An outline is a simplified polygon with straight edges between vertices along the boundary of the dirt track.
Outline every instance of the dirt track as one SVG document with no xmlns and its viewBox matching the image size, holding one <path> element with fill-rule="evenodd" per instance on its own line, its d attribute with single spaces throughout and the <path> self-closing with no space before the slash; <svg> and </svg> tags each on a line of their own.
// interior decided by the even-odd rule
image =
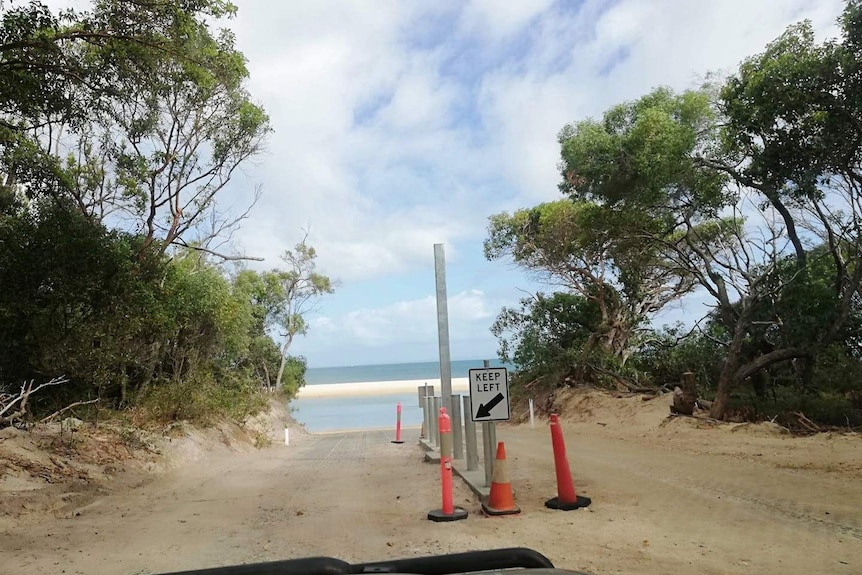
<svg viewBox="0 0 862 575">
<path fill-rule="evenodd" d="M 477 502 L 460 482 L 456 480 L 456 502 L 471 511 L 467 521 L 437 525 L 425 520 L 426 511 L 439 506 L 437 467 L 422 461 L 422 453 L 412 440 L 400 446 L 390 444 L 388 434 L 373 432 L 292 437 L 292 445 L 208 458 L 169 473 L 143 485 L 96 500 L 65 519 L 31 517 L 0 535 L 0 563 L 9 573 L 138 574 L 315 555 L 328 555 L 355 561 L 511 546 L 529 546 L 549 556 L 558 566 L 604 573 L 808 573 L 857 574 L 862 572 L 862 442 L 858 436 L 791 438 L 763 427 L 706 429 L 688 419 L 662 424 L 664 405 L 608 404 L 616 400 L 587 398 L 579 411 L 581 421 L 565 421 L 569 454 L 578 490 L 594 498 L 591 508 L 568 513 L 545 510 L 542 501 L 554 494 L 553 461 L 546 427 L 500 427 L 497 438 L 506 442 L 517 500 L 523 515 L 492 519 L 479 516 Z"/>
</svg>

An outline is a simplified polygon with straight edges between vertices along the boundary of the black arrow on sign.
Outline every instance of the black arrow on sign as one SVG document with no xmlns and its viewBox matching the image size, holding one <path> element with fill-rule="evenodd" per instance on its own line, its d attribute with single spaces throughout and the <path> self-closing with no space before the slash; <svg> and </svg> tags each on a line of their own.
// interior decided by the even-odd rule
<svg viewBox="0 0 862 575">
<path fill-rule="evenodd" d="M 476 418 L 481 418 L 490 417 L 492 409 L 502 401 L 503 401 L 504 397 L 503 393 L 499 393 L 494 397 L 486 404 L 480 404 L 480 405 L 476 413 Z"/>
</svg>

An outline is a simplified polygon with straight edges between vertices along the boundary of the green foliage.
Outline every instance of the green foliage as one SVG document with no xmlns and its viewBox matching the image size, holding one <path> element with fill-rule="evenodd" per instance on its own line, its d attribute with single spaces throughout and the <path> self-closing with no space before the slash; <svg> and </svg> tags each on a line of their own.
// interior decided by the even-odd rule
<svg viewBox="0 0 862 575">
<path fill-rule="evenodd" d="M 589 201 L 561 200 L 519 210 L 512 214 L 504 213 L 491 216 L 484 248 L 487 259 L 498 259 L 508 256 L 518 266 L 591 302 L 595 306 L 598 319 L 591 328 L 598 345 L 611 355 L 620 358 L 623 364 L 637 338 L 638 331 L 649 317 L 689 291 L 694 283 L 656 250 L 645 247 L 639 238 L 644 228 L 651 226 L 651 221 L 634 214 Z"/>
<path fill-rule="evenodd" d="M 221 405 L 226 413 L 238 413 L 261 403 L 251 397 L 247 401 L 238 396 L 248 392 L 253 397 L 266 381 L 262 374 L 275 373 L 280 357 L 277 346 L 266 334 L 258 303 L 197 253 L 187 253 L 170 260 L 160 256 L 140 261 L 136 254 L 141 239 L 112 232 L 59 202 L 37 202 L 31 210 L 3 220 L 0 230 L 0 283 L 19 288 L 0 291 L 0 381 L 42 380 L 62 372 L 71 382 L 33 400 L 35 407 L 49 408 L 78 399 L 101 398 L 103 406 L 172 405 L 177 416 L 200 413 L 210 413 Z M 304 370 L 291 363 L 292 390 L 301 385 Z M 160 408 L 159 418 L 170 413 Z M 188 405 L 174 400 L 186 397 Z"/>
<path fill-rule="evenodd" d="M 281 258 L 287 266 L 286 270 L 273 270 L 266 275 L 262 281 L 267 308 L 269 325 L 282 329 L 281 361 L 276 378 L 276 387 L 280 392 L 284 384 L 284 374 L 288 364 L 288 351 L 295 337 L 307 333 L 308 325 L 305 317 L 322 295 L 333 293 L 336 285 L 329 277 L 317 271 L 316 250 L 308 243 L 307 236 L 291 250 L 285 250 Z"/>
<path fill-rule="evenodd" d="M 236 374 L 225 373 L 218 377 L 190 377 L 183 380 L 170 382 L 154 386 L 142 397 L 137 406 L 144 414 L 146 419 L 158 421 L 193 420 L 203 423 L 212 423 L 225 416 L 240 422 L 262 410 L 267 406 L 268 398 L 258 383 Z"/>
<path fill-rule="evenodd" d="M 89 11 L 66 11 L 56 16 L 39 1 L 2 11 L 0 23 L 0 73 L 7 80 L 0 89 L 0 209 L 20 188 L 31 198 L 46 195 L 72 197 L 74 206 L 87 216 L 106 221 L 108 215 L 121 211 L 136 221 L 122 220 L 131 228 L 144 230 L 145 238 L 139 249 L 165 252 L 172 244 L 206 250 L 213 237 L 237 224 L 239 220 L 219 219 L 215 196 L 226 186 L 238 166 L 262 150 L 270 125 L 265 111 L 255 104 L 243 86 L 248 74 L 244 56 L 236 50 L 234 35 L 228 30 L 210 31 L 207 20 L 235 14 L 235 6 L 220 0 L 168 0 L 146 3 L 117 0 L 98 0 Z M 198 225 L 209 217 L 212 229 Z"/>
<path fill-rule="evenodd" d="M 631 362 L 644 372 L 647 379 L 652 385 L 659 386 L 666 385 L 675 386 L 680 382 L 682 373 L 690 371 L 695 374 L 695 379 L 706 391 L 713 388 L 718 379 L 725 351 L 723 346 L 716 344 L 716 338 L 720 336 L 722 331 L 720 327 L 711 326 L 706 329 L 706 333 L 697 330 L 689 334 L 680 324 L 657 330 L 649 340 L 641 348 Z"/>
<path fill-rule="evenodd" d="M 634 342 L 631 362 L 619 362 L 621 354 L 594 354 L 591 338 L 566 354 L 551 346 L 551 365 L 590 366 L 599 374 L 660 383 L 678 382 L 681 371 L 694 371 L 704 392 L 715 396 L 711 414 L 721 419 L 749 393 L 757 402 L 753 414 L 771 397 L 779 410 L 806 408 L 832 424 L 857 398 L 858 384 L 843 381 L 826 366 L 839 365 L 849 374 L 859 370 L 860 294 L 862 290 L 859 184 L 862 180 L 862 135 L 859 103 L 862 99 L 862 1 L 850 0 L 840 21 L 841 39 L 817 44 L 809 22 L 792 26 L 761 53 L 745 61 L 723 86 L 709 85 L 677 94 L 664 87 L 607 111 L 600 120 L 588 119 L 567 126 L 560 132 L 562 192 L 574 202 L 567 207 L 541 207 L 492 217 L 485 255 L 495 258 L 504 253 L 525 269 L 538 270 L 600 305 L 602 323 L 593 335 L 614 326 L 600 297 L 610 285 L 621 310 L 648 299 L 650 272 L 698 284 L 715 306 L 698 331 L 686 336 L 674 328 Z M 541 333 L 543 318 L 523 309 L 517 313 L 506 309 L 499 322 L 517 325 L 523 334 Z M 587 291 L 570 278 L 588 283 L 592 270 L 614 270 Z M 562 224 L 556 217 L 567 210 L 571 217 Z M 649 317 L 630 313 L 627 318 Z"/>
<path fill-rule="evenodd" d="M 518 369 L 533 373 L 566 371 L 572 366 L 570 353 L 584 345 L 600 322 L 600 315 L 594 303 L 580 296 L 557 292 L 547 296 L 540 293 L 534 298 L 522 298 L 520 309 L 503 308 L 490 330 L 501 341 L 498 354 L 501 361 L 514 364 Z"/>
<path fill-rule="evenodd" d="M 288 356 L 282 378 L 282 388 L 281 392 L 289 399 L 295 397 L 300 388 L 305 385 L 305 376 L 307 365 L 305 358 L 300 356 Z"/>
<path fill-rule="evenodd" d="M 614 107 L 604 114 L 602 121 L 588 120 L 565 127 L 559 134 L 562 158 L 561 169 L 563 177 L 559 190 L 572 198 L 637 209 L 653 217 L 674 218 L 673 212 L 681 207 L 694 205 L 704 215 L 713 217 L 728 200 L 725 176 L 694 161 L 695 152 L 713 145 L 708 139 L 715 133 L 715 115 L 708 90 L 688 91 L 678 95 L 665 88 L 660 88 L 639 100 Z"/>
<path fill-rule="evenodd" d="M 270 336 L 269 303 L 254 286 L 267 283 L 267 276 L 250 272 L 231 280 L 210 258 L 209 242 L 240 221 L 220 220 L 215 197 L 238 167 L 262 148 L 270 119 L 243 88 L 249 70 L 230 30 L 211 31 L 208 21 L 234 15 L 236 8 L 225 0 L 168 0 L 142 3 L 117 0 L 95 0 L 89 10 L 55 12 L 39 1 L 0 6 L 0 176 L 0 381 L 45 380 L 63 373 L 70 381 L 30 400 L 36 411 L 56 408 L 77 400 L 99 398 L 101 408 L 148 407 L 158 418 L 211 418 L 223 413 L 240 418 L 265 405 L 261 390 L 272 386 L 283 354 Z M 293 391 L 302 384 L 304 362 L 291 360 L 290 384 Z"/>
</svg>

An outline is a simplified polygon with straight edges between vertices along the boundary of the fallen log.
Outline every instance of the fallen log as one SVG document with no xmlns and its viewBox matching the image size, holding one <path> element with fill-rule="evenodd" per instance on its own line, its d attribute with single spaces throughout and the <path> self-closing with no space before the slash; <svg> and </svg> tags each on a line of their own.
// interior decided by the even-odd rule
<svg viewBox="0 0 862 575">
<path fill-rule="evenodd" d="M 800 425 L 807 430 L 811 432 L 818 433 L 823 430 L 817 424 L 813 422 L 800 412 L 794 412 L 793 414 L 797 419 Z"/>
</svg>

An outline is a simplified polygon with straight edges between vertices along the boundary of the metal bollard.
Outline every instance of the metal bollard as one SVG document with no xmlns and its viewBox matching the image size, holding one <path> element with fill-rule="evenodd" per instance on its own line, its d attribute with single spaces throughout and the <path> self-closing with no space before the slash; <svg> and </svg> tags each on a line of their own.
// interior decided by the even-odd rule
<svg viewBox="0 0 862 575">
<path fill-rule="evenodd" d="M 442 397 L 436 395 L 433 399 L 433 406 L 432 413 L 436 414 L 440 412 L 441 405 L 442 401 Z M 434 431 L 433 440 L 435 446 L 440 446 L 440 431 L 436 419 L 432 417 L 432 419 L 435 419 L 435 427 Z"/>
<path fill-rule="evenodd" d="M 434 392 L 434 386 L 426 383 L 418 387 L 419 408 L 424 408 L 424 398 L 427 396 L 433 396 Z"/>
<path fill-rule="evenodd" d="M 464 455 L 463 442 L 463 429 L 461 426 L 461 396 L 458 394 L 452 394 L 452 405 L 451 416 L 453 432 L 453 458 L 457 460 L 463 459 Z"/>
<path fill-rule="evenodd" d="M 463 396 L 463 407 L 466 442 L 466 457 L 467 469 L 470 471 L 478 470 L 479 458 L 478 453 L 476 425 L 472 418 L 472 409 L 470 395 Z"/>
<path fill-rule="evenodd" d="M 425 397 L 423 397 L 419 407 L 422 409 L 422 430 L 421 439 L 427 439 L 429 436 L 429 420 L 427 406 L 427 401 Z"/>
<path fill-rule="evenodd" d="M 434 415 L 433 404 L 433 396 L 426 397 L 426 409 L 428 416 L 428 425 L 427 438 L 430 444 L 434 443 L 434 438 L 437 437 L 437 419 Z"/>
</svg>

